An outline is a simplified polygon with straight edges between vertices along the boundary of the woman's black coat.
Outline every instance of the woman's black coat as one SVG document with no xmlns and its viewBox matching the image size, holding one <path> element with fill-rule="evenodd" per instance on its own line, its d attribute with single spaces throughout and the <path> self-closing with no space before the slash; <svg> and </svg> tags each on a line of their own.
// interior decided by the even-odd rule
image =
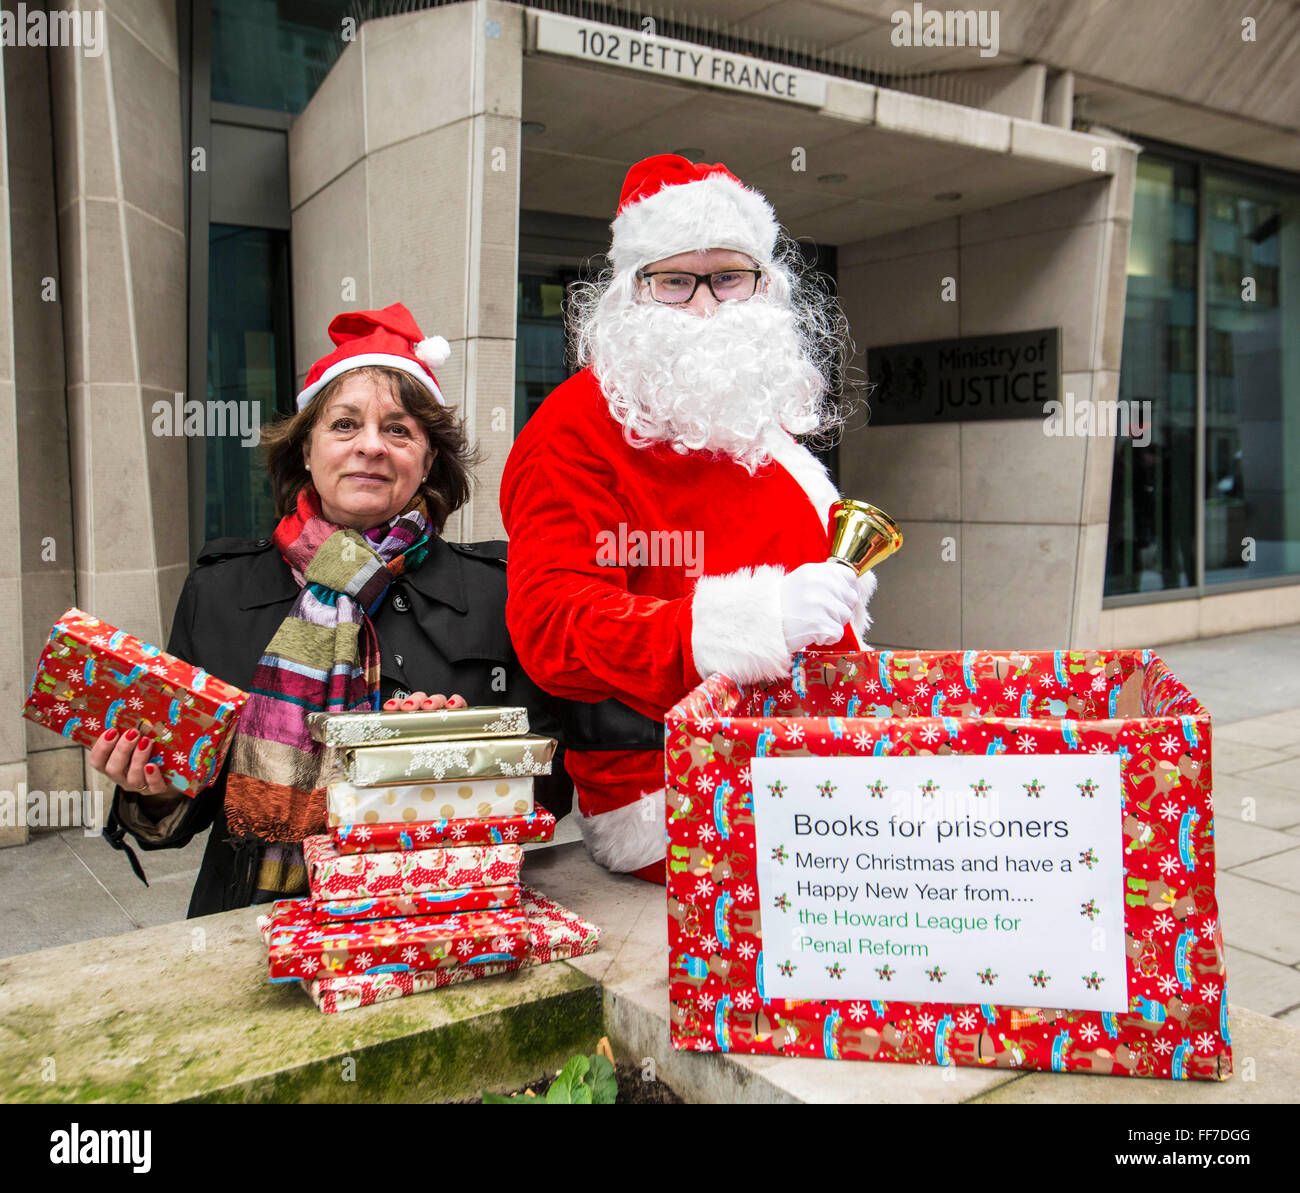
<svg viewBox="0 0 1300 1193">
<path fill-rule="evenodd" d="M 531 731 L 565 740 L 559 729 L 560 702 L 542 692 L 520 667 L 505 627 L 506 542 L 457 544 L 435 539 L 421 567 L 394 580 L 372 619 L 381 650 L 381 701 L 416 691 L 464 696 L 469 705 L 516 705 L 528 708 Z M 223 538 L 207 544 L 183 587 L 166 650 L 242 689 L 249 689 L 257 663 L 300 592 L 289 568 L 270 541 Z M 217 780 L 192 800 L 162 840 L 148 840 L 124 823 L 120 815 L 123 792 L 118 787 L 104 833 L 114 847 L 126 850 L 137 875 L 145 877 L 124 837 L 129 832 L 143 849 L 181 847 L 210 825 L 212 829 L 187 914 L 193 917 L 249 905 L 255 873 L 255 843 L 234 841 L 226 825 L 224 799 L 229 757 Z M 569 810 L 573 788 L 565 771 L 561 745 L 551 775 L 536 779 L 536 800 L 560 818 Z"/>
</svg>

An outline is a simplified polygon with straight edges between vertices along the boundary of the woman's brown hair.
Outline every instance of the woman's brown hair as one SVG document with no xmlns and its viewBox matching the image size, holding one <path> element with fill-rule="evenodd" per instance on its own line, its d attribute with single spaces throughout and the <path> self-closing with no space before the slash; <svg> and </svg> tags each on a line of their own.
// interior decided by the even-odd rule
<svg viewBox="0 0 1300 1193">
<path fill-rule="evenodd" d="M 277 515 L 283 517 L 295 509 L 299 492 L 312 481 L 304 461 L 304 449 L 324 409 L 345 379 L 363 373 L 378 381 L 386 378 L 397 401 L 424 429 L 429 446 L 436 454 L 427 476 L 418 488 L 428 504 L 430 532 L 440 534 L 448 517 L 469 499 L 472 481 L 472 468 L 480 462 L 480 452 L 469 445 L 461 419 L 449 408 L 439 405 L 428 390 L 412 376 L 402 370 L 383 366 L 366 366 L 340 374 L 321 389 L 301 412 L 287 416 L 263 429 L 260 442 L 265 450 Z"/>
</svg>

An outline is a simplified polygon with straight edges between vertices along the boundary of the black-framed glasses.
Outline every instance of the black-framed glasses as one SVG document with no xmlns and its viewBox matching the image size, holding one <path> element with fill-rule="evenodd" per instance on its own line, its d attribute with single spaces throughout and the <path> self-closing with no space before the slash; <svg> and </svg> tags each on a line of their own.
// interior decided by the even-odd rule
<svg viewBox="0 0 1300 1193">
<path fill-rule="evenodd" d="M 728 269 L 705 274 L 698 274 L 682 271 L 637 271 L 636 278 L 648 282 L 651 296 L 657 302 L 673 305 L 689 303 L 693 299 L 700 284 L 705 283 L 718 302 L 747 299 L 753 296 L 763 273 L 762 269 Z"/>
</svg>

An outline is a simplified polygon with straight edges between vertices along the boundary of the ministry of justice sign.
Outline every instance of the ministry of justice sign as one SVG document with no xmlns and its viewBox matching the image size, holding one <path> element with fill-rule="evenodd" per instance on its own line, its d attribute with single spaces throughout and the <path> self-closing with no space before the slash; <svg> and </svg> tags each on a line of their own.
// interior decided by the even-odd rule
<svg viewBox="0 0 1300 1193">
<path fill-rule="evenodd" d="M 872 425 L 892 425 L 997 419 L 1045 417 L 1044 404 L 1060 397 L 1060 327 L 1024 332 L 902 344 L 869 349 L 867 356 L 868 379 L 874 386 L 869 396 Z"/>
<path fill-rule="evenodd" d="M 1120 763 L 1117 753 L 1036 757 L 995 754 L 975 761 L 960 756 L 764 757 L 752 760 L 758 879 L 767 956 L 766 992 L 774 998 L 837 998 L 850 991 L 859 998 L 925 1000 L 940 991 L 954 1002 L 981 1003 L 997 988 L 997 1001 L 1030 1006 L 1051 992 L 1074 1007 L 1100 1011 L 1126 1011 Z"/>
</svg>

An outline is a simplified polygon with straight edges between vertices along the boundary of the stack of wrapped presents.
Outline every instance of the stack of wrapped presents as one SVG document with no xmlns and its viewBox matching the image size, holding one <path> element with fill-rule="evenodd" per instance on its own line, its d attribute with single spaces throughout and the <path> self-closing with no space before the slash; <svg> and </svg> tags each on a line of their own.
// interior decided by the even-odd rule
<svg viewBox="0 0 1300 1193">
<path fill-rule="evenodd" d="M 333 780 L 327 787 L 328 832 L 303 841 L 311 897 L 277 902 L 257 921 L 268 946 L 272 982 L 301 981 L 321 1011 L 335 1012 L 595 950 L 599 930 L 520 883 L 523 845 L 552 839 L 555 817 L 534 803 L 533 776 L 549 773 L 556 741 L 530 734 L 525 708 L 470 708 L 429 712 L 309 714 L 312 736 L 333 751 Z"/>
</svg>

